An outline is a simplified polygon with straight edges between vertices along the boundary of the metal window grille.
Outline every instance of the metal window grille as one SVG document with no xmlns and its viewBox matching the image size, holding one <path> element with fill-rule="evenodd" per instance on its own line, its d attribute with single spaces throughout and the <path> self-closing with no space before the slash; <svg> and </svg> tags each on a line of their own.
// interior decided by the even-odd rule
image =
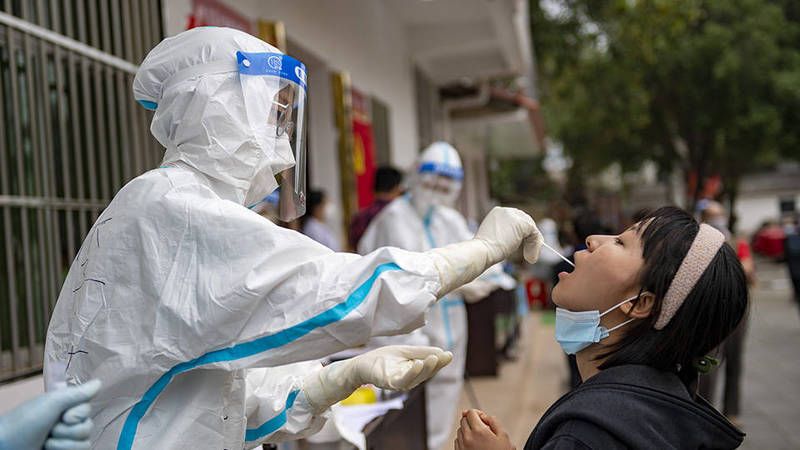
<svg viewBox="0 0 800 450">
<path fill-rule="evenodd" d="M 132 99 L 131 86 L 137 65 L 162 36 L 161 1 L 155 0 L 0 0 L 0 187 L 0 383 L 41 371 L 45 332 L 50 315 L 70 265 L 84 237 L 115 192 L 130 179 L 158 164 L 164 152 L 148 131 L 150 116 Z"/>
</svg>

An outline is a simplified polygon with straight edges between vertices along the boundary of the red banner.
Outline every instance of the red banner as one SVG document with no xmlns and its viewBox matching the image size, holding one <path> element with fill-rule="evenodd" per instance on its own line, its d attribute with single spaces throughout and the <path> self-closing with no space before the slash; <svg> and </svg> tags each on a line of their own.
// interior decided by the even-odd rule
<svg viewBox="0 0 800 450">
<path fill-rule="evenodd" d="M 701 189 L 699 195 L 698 199 L 706 198 L 709 199 L 715 199 L 722 191 L 723 185 L 721 176 L 716 173 L 705 178 Z M 698 181 L 698 176 L 697 171 L 693 171 L 688 174 L 687 188 L 686 192 L 690 197 L 694 194 Z"/>
<path fill-rule="evenodd" d="M 374 196 L 373 190 L 375 170 L 375 145 L 369 105 L 369 97 L 352 88 L 353 134 L 354 139 L 353 160 L 359 209 L 369 206 L 373 202 Z"/>
<path fill-rule="evenodd" d="M 193 0 L 191 13 L 188 19 L 187 29 L 203 26 L 221 26 L 238 29 L 245 32 L 252 34 L 252 25 L 251 21 L 231 8 L 217 0 Z"/>
</svg>

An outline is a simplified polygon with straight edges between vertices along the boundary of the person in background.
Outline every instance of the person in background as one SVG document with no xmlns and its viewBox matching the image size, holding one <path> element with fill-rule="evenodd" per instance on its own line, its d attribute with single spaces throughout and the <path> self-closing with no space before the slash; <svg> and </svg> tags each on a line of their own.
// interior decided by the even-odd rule
<svg viewBox="0 0 800 450">
<path fill-rule="evenodd" d="M 326 194 L 320 190 L 311 190 L 308 196 L 308 212 L 302 219 L 302 233 L 316 241 L 337 252 L 342 250 L 340 241 L 334 230 L 330 227 L 329 222 L 334 213 L 334 205 L 328 199 Z"/>
<path fill-rule="evenodd" d="M 800 308 L 800 226 L 796 217 L 793 224 L 788 224 L 784 227 L 786 236 L 785 240 L 784 251 L 787 264 L 794 291 L 794 300 Z"/>
<path fill-rule="evenodd" d="M 740 411 L 740 394 L 744 341 L 747 325 L 747 316 L 745 316 L 739 326 L 717 350 L 719 356 L 725 363 L 724 377 L 723 412 L 733 423 L 737 423 L 737 419 Z M 728 243 L 736 252 L 738 258 L 742 265 L 748 284 L 752 285 L 755 280 L 755 269 L 749 245 L 746 240 L 736 238 L 728 227 L 728 219 L 725 208 L 717 201 L 707 201 L 700 213 L 701 222 L 710 225 L 724 234 Z M 714 404 L 715 388 L 720 371 L 713 370 L 708 375 L 700 378 L 699 393 L 712 404 Z"/>
<path fill-rule="evenodd" d="M 368 206 L 360 211 L 353 217 L 348 234 L 350 247 L 356 249 L 361 238 L 374 217 L 378 215 L 384 207 L 403 193 L 402 183 L 403 179 L 402 173 L 393 167 L 387 166 L 383 166 L 378 168 L 375 174 L 374 187 L 374 201 Z"/>
<path fill-rule="evenodd" d="M 458 150 L 448 143 L 439 141 L 430 145 L 418 157 L 415 172 L 409 176 L 409 194 L 398 198 L 385 207 L 374 219 L 360 241 L 358 251 L 365 255 L 377 248 L 388 246 L 415 251 L 423 251 L 457 242 L 475 235 L 468 228 L 466 219 L 453 207 L 461 191 L 464 173 Z M 415 333 L 374 339 L 367 345 L 374 346 L 391 344 L 439 346 L 454 353 L 453 363 L 428 382 L 425 387 L 427 416 L 428 448 L 434 450 L 442 449 L 448 439 L 463 385 L 466 358 L 467 336 L 467 314 L 464 301 L 473 302 L 482 300 L 509 278 L 502 270 L 501 265 L 495 264 L 474 281 L 450 292 L 437 306 L 428 310 L 425 325 Z"/>
</svg>

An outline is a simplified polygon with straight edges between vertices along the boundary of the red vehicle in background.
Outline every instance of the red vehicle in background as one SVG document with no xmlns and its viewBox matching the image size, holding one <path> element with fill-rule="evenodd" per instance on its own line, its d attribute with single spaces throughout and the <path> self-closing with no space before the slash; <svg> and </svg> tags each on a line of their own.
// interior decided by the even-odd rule
<svg viewBox="0 0 800 450">
<path fill-rule="evenodd" d="M 757 231 L 753 237 L 752 246 L 754 251 L 762 255 L 775 259 L 782 260 L 784 257 L 784 244 L 786 236 L 784 230 L 780 225 L 773 223 L 769 223 L 764 225 Z"/>
</svg>

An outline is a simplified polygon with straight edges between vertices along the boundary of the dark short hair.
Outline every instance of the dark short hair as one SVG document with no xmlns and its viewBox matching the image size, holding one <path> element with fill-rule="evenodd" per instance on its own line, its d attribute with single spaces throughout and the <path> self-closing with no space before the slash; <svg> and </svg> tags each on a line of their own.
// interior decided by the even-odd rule
<svg viewBox="0 0 800 450">
<path fill-rule="evenodd" d="M 313 213 L 314 209 L 318 206 L 322 204 L 326 197 L 325 192 L 321 190 L 315 190 L 310 190 L 308 194 L 307 201 L 307 213 Z"/>
<path fill-rule="evenodd" d="M 643 243 L 644 264 L 639 275 L 642 292 L 647 291 L 655 294 L 655 303 L 651 315 L 624 328 L 626 334 L 600 358 L 607 357 L 599 368 L 603 369 L 624 364 L 641 364 L 678 373 L 688 386 L 697 379 L 697 361 L 710 353 L 733 332 L 747 314 L 748 304 L 748 293 L 745 274 L 734 250 L 727 243 L 722 246 L 670 322 L 661 330 L 654 329 L 665 296 L 673 279 L 699 230 L 699 225 L 689 213 L 676 207 L 663 207 L 636 218 L 636 229 Z"/>
<path fill-rule="evenodd" d="M 377 169 L 375 173 L 374 184 L 374 191 L 378 193 L 386 193 L 390 192 L 399 186 L 402 182 L 403 176 L 401 172 L 393 167 L 387 166 L 382 166 Z"/>
</svg>

